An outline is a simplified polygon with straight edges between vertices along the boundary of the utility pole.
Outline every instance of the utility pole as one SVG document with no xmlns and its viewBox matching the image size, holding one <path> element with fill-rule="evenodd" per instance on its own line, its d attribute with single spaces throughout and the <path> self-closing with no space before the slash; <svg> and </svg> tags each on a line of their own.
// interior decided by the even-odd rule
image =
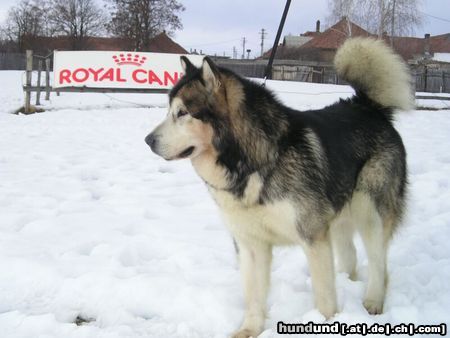
<svg viewBox="0 0 450 338">
<path fill-rule="evenodd" d="M 245 51 L 246 37 L 243 37 L 242 40 L 242 57 L 240 58 L 245 59 Z"/>
<path fill-rule="evenodd" d="M 236 46 L 233 46 L 233 59 L 237 59 L 237 51 Z"/>
<path fill-rule="evenodd" d="M 286 3 L 282 16 L 278 29 L 274 42 L 268 64 L 266 67 L 265 72 L 265 79 L 271 79 L 272 77 L 272 67 L 276 52 L 281 35 L 284 25 L 288 11 L 290 6 L 291 0 L 286 0 Z"/>
<path fill-rule="evenodd" d="M 260 33 L 261 37 L 261 56 L 263 55 L 264 49 L 264 41 L 266 34 L 266 32 L 264 28 L 262 28 Z"/>
</svg>

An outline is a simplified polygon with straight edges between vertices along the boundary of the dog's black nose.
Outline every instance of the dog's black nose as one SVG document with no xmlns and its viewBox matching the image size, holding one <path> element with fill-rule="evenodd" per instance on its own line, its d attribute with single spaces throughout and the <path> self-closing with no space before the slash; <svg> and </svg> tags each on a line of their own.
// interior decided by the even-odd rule
<svg viewBox="0 0 450 338">
<path fill-rule="evenodd" d="M 154 133 L 150 133 L 150 134 L 146 136 L 145 141 L 150 147 L 153 151 L 155 147 L 157 140 L 156 142 L 156 137 L 152 134 Z"/>
</svg>

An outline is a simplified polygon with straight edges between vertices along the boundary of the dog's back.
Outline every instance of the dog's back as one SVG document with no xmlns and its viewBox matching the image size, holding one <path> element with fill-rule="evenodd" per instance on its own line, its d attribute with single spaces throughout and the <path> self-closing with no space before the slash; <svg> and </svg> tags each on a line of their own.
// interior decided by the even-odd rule
<svg viewBox="0 0 450 338">
<path fill-rule="evenodd" d="M 321 189 L 322 196 L 330 201 L 334 210 L 339 211 L 351 198 L 354 193 L 363 191 L 369 194 L 376 204 L 382 214 L 389 213 L 389 217 L 399 221 L 403 212 L 403 202 L 405 197 L 406 175 L 406 153 L 400 136 L 392 124 L 392 108 L 384 107 L 368 98 L 364 93 L 360 92 L 353 98 L 344 100 L 320 110 L 306 111 L 302 112 L 294 111 L 289 114 L 291 131 L 286 144 L 295 143 L 299 155 L 302 159 L 300 171 L 308 180 L 302 180 L 298 185 L 310 184 L 309 188 L 316 191 Z"/>
</svg>

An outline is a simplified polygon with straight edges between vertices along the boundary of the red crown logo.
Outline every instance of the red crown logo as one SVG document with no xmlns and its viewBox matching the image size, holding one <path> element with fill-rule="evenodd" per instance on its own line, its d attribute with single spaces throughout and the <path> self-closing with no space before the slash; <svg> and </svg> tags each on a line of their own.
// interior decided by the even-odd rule
<svg viewBox="0 0 450 338">
<path fill-rule="evenodd" d="M 145 63 L 145 62 L 147 58 L 145 56 L 141 56 L 138 54 L 126 53 L 122 53 L 118 55 L 113 55 L 112 57 L 115 63 L 120 66 L 125 65 L 131 65 L 138 66 L 138 67 Z"/>
</svg>

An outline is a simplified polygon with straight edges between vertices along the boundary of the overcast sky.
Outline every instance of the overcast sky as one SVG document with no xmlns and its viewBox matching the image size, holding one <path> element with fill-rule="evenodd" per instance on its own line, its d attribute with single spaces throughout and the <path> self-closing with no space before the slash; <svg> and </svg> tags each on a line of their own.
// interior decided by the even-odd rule
<svg viewBox="0 0 450 338">
<path fill-rule="evenodd" d="M 259 33 L 263 27 L 267 32 L 264 49 L 269 49 L 272 45 L 285 3 L 285 0 L 178 0 L 186 6 L 186 11 L 181 14 L 184 29 L 175 33 L 174 39 L 187 50 L 194 49 L 201 50 L 206 53 L 232 56 L 234 45 L 237 49 L 239 57 L 242 53 L 242 37 L 247 37 L 246 49 L 252 49 L 251 56 L 260 56 L 260 37 Z M 309 30 L 315 30 L 315 20 L 321 20 L 324 26 L 327 13 L 328 0 L 292 0 L 283 35 L 292 34 L 299 34 Z M 450 32 L 450 0 L 423 0 L 421 12 L 426 13 L 424 25 L 416 30 L 416 36 L 423 36 L 426 32 L 435 35 Z M 4 19 L 8 9 L 18 1 L 14 0 L 0 0 L 0 22 Z M 432 15 L 441 19 L 433 18 Z"/>
<path fill-rule="evenodd" d="M 183 31 L 176 32 L 175 40 L 188 50 L 193 47 L 204 52 L 221 55 L 225 52 L 227 56 L 232 56 L 234 45 L 238 51 L 238 56 L 242 55 L 242 37 L 246 37 L 248 41 L 246 48 L 252 49 L 251 55 L 260 56 L 260 28 L 265 28 L 268 33 L 264 48 L 266 50 L 272 47 L 273 42 L 285 4 L 285 0 L 217 0 L 211 1 L 183 0 L 186 10 L 182 15 L 182 20 L 184 27 Z M 284 28 L 283 35 L 292 34 L 299 34 L 309 30 L 315 30 L 316 21 L 321 20 L 323 28 L 326 22 L 328 0 L 292 0 L 288 16 Z M 417 29 L 415 36 L 423 36 L 426 32 L 435 35 L 450 32 L 450 0 L 423 0 L 421 12 L 448 20 L 446 21 L 436 19 L 429 16 L 424 16 L 425 21 L 423 27 Z"/>
</svg>

